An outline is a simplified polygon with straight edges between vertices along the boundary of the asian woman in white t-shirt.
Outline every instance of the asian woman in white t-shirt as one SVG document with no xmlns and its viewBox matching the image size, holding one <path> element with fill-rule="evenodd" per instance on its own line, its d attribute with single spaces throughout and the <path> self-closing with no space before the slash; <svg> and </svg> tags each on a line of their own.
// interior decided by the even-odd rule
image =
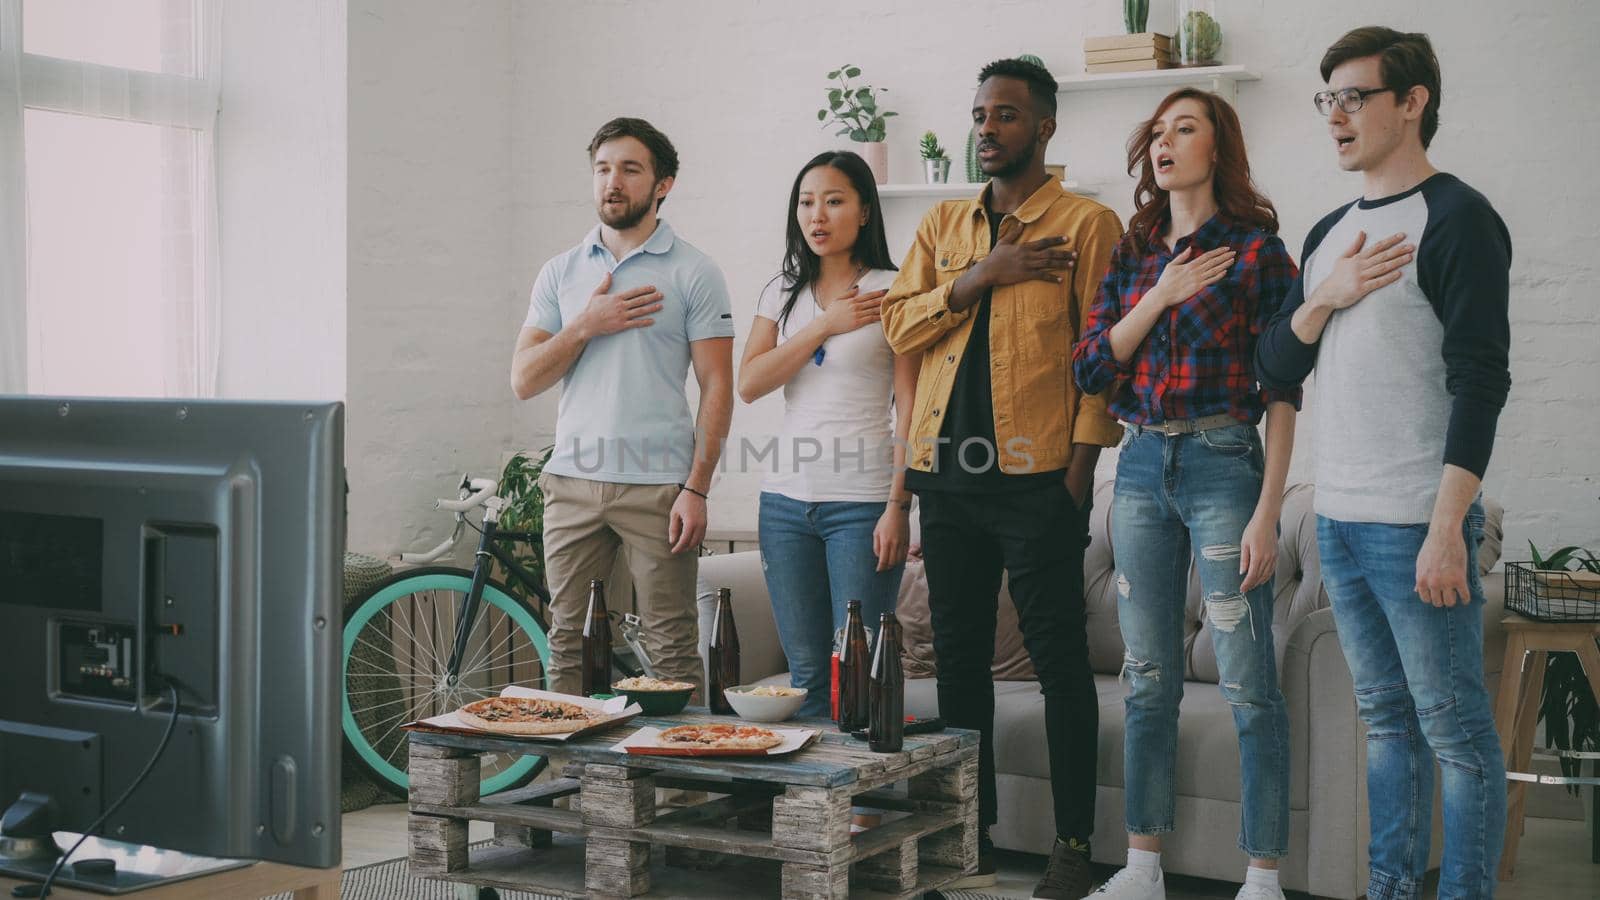
<svg viewBox="0 0 1600 900">
<path fill-rule="evenodd" d="M 795 180 L 788 205 L 787 248 L 782 270 L 763 290 L 738 375 L 739 394 L 746 404 L 782 388 L 786 412 L 776 454 L 762 459 L 769 468 L 760 497 L 759 540 L 769 595 L 794 686 L 809 690 L 801 715 L 828 716 L 831 658 L 835 632 L 845 624 L 847 600 L 861 600 L 863 620 L 874 629 L 882 612 L 893 611 L 908 549 L 911 496 L 904 487 L 903 452 L 917 376 L 917 358 L 895 357 L 880 325 L 880 301 L 894 280 L 896 268 L 889 253 L 874 179 L 867 164 L 852 152 L 825 152 L 808 161 Z"/>
</svg>

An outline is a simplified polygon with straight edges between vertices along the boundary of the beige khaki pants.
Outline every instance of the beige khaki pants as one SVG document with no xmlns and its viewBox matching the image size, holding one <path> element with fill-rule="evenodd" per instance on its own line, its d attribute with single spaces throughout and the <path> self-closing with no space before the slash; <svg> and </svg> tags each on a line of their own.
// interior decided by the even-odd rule
<svg viewBox="0 0 1600 900">
<path fill-rule="evenodd" d="M 544 473 L 539 482 L 545 498 L 544 545 L 547 575 L 552 596 L 549 689 L 577 695 L 581 684 L 582 627 L 586 615 L 590 580 L 610 577 L 618 551 L 623 551 L 633 582 L 644 630 L 645 647 L 662 678 L 694 683 L 699 696 L 704 673 L 698 650 L 698 624 L 696 598 L 698 547 L 673 555 L 667 538 L 670 511 L 679 491 L 676 485 L 641 485 L 603 482 Z M 629 600 L 607 591 L 607 607 L 614 613 L 630 609 Z"/>
</svg>

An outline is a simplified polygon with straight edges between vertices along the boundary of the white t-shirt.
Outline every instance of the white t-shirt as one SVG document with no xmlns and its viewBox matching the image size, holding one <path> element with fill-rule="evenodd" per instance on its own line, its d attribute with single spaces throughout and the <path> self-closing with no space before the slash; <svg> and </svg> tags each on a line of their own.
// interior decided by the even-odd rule
<svg viewBox="0 0 1600 900">
<path fill-rule="evenodd" d="M 879 323 L 826 339 L 822 364 L 811 361 L 783 387 L 786 409 L 776 454 L 760 463 L 767 472 L 762 489 L 805 502 L 849 501 L 884 502 L 889 498 L 893 475 L 892 404 L 894 355 Z M 824 314 L 810 287 L 802 288 L 787 319 L 779 322 L 788 293 L 782 277 L 769 282 L 758 302 L 756 315 L 779 324 L 779 344 Z M 858 282 L 861 293 L 887 289 L 894 283 L 895 271 L 869 269 Z"/>
</svg>

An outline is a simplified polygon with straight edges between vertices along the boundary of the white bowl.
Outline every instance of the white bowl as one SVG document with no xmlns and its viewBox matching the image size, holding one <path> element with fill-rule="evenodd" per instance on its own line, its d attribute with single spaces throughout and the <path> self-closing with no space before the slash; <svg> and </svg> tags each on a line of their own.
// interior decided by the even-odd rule
<svg viewBox="0 0 1600 900">
<path fill-rule="evenodd" d="M 748 694 L 759 685 L 745 685 L 727 688 L 723 691 L 725 697 L 741 718 L 752 721 L 763 722 L 777 722 L 784 721 L 792 717 L 803 703 L 806 697 L 806 689 L 792 688 L 798 692 L 791 696 L 760 696 Z"/>
</svg>

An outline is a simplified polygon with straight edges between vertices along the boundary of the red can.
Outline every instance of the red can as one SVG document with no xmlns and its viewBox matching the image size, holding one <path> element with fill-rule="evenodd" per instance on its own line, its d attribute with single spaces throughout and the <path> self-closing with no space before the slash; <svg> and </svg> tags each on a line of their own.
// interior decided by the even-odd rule
<svg viewBox="0 0 1600 900">
<path fill-rule="evenodd" d="M 830 717 L 837 722 L 839 711 L 840 687 L 839 655 L 836 650 L 831 656 L 830 671 Z"/>
</svg>

